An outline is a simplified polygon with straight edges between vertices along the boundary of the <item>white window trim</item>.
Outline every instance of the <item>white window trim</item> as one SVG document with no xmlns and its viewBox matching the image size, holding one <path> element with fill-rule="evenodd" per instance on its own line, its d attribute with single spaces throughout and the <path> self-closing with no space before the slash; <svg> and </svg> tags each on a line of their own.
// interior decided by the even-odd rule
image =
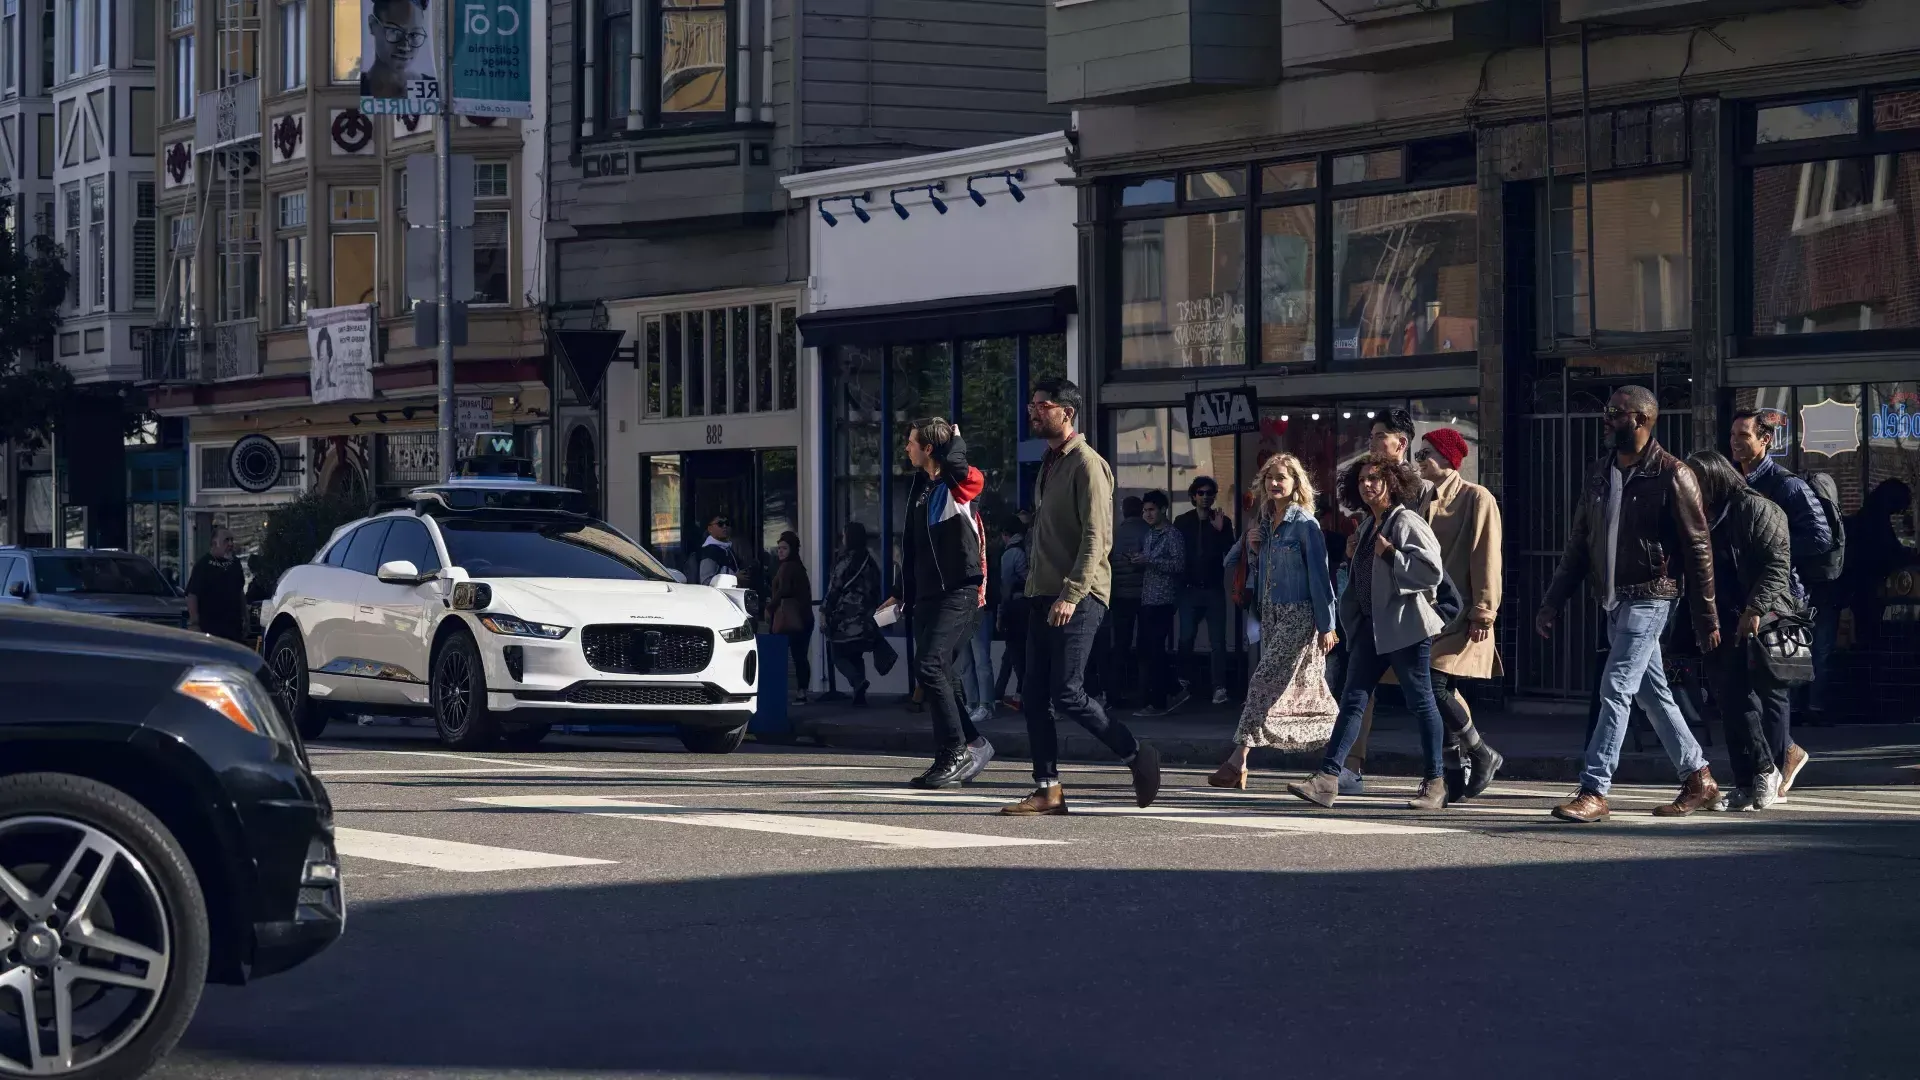
<svg viewBox="0 0 1920 1080">
<path fill-rule="evenodd" d="M 699 295 L 608 302 L 611 325 L 632 325 L 637 349 L 635 415 L 641 419 L 674 423 L 705 420 L 713 414 L 710 407 L 703 413 L 691 414 L 686 411 L 684 393 L 681 414 L 668 417 L 663 410 L 671 389 L 665 384 L 665 367 L 663 358 L 661 409 L 649 411 L 646 399 L 646 335 L 648 323 L 663 321 L 665 314 L 701 312 L 764 305 L 773 307 L 772 341 L 778 349 L 781 309 L 791 307 L 797 316 L 807 310 L 799 292 L 788 287 L 738 289 Z M 757 373 L 752 369 L 753 329 L 750 312 L 748 354 L 751 409 L 737 414 L 730 409 L 721 416 L 743 418 L 788 415 L 802 411 L 805 399 L 804 382 L 806 347 L 796 342 L 796 374 L 803 384 L 793 409 L 757 407 L 758 392 Z M 687 336 L 682 332 L 681 376 L 684 384 L 689 371 L 686 359 Z M 731 319 L 728 320 L 729 353 L 733 352 Z M 778 401 L 777 366 L 773 400 Z M 710 378 L 703 363 L 702 377 Z M 665 336 L 662 330 L 662 347 L 664 352 Z"/>
<path fill-rule="evenodd" d="M 1895 208 L 1889 194 L 1894 154 L 1875 155 L 1875 165 L 1872 197 L 1868 203 L 1840 210 L 1834 210 L 1839 159 L 1801 163 L 1792 232 L 1799 235 L 1886 214 Z M 1813 192 L 1813 168 L 1815 164 L 1824 165 L 1821 190 Z M 1810 213 L 1810 207 L 1817 199 L 1818 209 Z"/>
</svg>

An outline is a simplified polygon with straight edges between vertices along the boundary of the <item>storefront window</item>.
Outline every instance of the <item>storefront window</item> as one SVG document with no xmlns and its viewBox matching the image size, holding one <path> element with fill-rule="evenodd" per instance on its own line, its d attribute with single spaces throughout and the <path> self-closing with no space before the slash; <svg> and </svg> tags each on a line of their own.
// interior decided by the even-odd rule
<svg viewBox="0 0 1920 1080">
<path fill-rule="evenodd" d="M 1167 493 L 1174 516 L 1192 509 L 1186 490 L 1198 476 L 1213 477 L 1221 491 L 1215 504 L 1239 521 L 1241 505 L 1236 435 L 1196 440 L 1189 438 L 1185 407 L 1114 410 L 1109 414 L 1112 427 L 1112 455 L 1117 502 L 1156 490 Z"/>
<path fill-rule="evenodd" d="M 1906 551 L 1907 561 L 1912 562 L 1920 536 L 1916 536 L 1916 513 L 1911 495 L 1920 487 L 1920 381 L 1873 384 L 1869 389 L 1867 487 L 1867 505 L 1879 509 L 1892 509 L 1891 522 Z"/>
<path fill-rule="evenodd" d="M 838 546 L 838 529 L 855 520 L 864 525 L 874 545 L 882 536 L 882 474 L 884 419 L 882 404 L 882 371 L 885 349 L 843 346 L 833 351 L 835 369 L 830 390 L 829 424 L 832 442 L 832 522 L 836 532 L 833 543 Z M 878 547 L 869 547 L 877 560 L 884 555 Z"/>
<path fill-rule="evenodd" d="M 680 456 L 676 454 L 651 455 L 647 461 L 648 519 L 645 524 L 648 546 L 657 557 L 673 561 L 680 557 L 682 544 L 681 509 L 682 470 Z"/>
<path fill-rule="evenodd" d="M 1261 364 L 1314 364 L 1315 360 L 1315 206 L 1303 205 L 1269 209 L 1261 211 L 1260 242 Z"/>
<path fill-rule="evenodd" d="M 1382 357 L 1472 351 L 1477 345 L 1477 190 L 1463 186 L 1337 201 L 1333 205 L 1334 361 L 1350 361 Z"/>
<path fill-rule="evenodd" d="M 1213 367 L 1245 364 L 1245 216 L 1239 211 L 1126 223 L 1121 232 L 1121 368 L 1126 369 Z"/>
<path fill-rule="evenodd" d="M 1551 323 L 1556 336 L 1584 336 L 1595 331 L 1592 314 L 1597 304 L 1599 332 L 1644 333 L 1683 331 L 1691 328 L 1690 179 L 1686 173 L 1597 181 L 1593 186 L 1594 211 L 1591 231 L 1595 251 L 1589 259 L 1586 184 L 1566 182 L 1555 185 L 1548 254 L 1552 267 L 1554 317 Z"/>
<path fill-rule="evenodd" d="M 981 471 L 987 484 L 977 503 L 990 535 L 1019 507 L 1019 440 L 1025 429 L 1024 418 L 1008 392 L 1016 383 L 1018 338 L 1006 337 L 960 343 L 961 397 L 960 421 L 970 463 Z"/>
</svg>

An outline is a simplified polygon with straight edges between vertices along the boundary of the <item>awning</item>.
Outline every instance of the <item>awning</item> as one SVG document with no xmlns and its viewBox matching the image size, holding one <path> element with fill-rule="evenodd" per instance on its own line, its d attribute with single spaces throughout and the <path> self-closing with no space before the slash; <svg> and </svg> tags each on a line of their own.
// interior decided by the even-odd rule
<svg viewBox="0 0 1920 1080">
<path fill-rule="evenodd" d="M 948 298 L 938 300 L 808 313 L 799 317 L 798 325 L 806 347 L 823 348 L 842 345 L 866 346 L 1063 332 L 1069 316 L 1076 312 L 1076 290 L 1072 285 L 1057 288 L 1018 293 Z"/>
</svg>

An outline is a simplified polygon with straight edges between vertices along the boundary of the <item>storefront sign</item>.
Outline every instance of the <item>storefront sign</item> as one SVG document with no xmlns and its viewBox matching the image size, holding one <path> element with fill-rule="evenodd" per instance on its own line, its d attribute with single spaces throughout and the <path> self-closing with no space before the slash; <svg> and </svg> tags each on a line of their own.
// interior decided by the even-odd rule
<svg viewBox="0 0 1920 1080">
<path fill-rule="evenodd" d="M 1802 451 L 1830 456 L 1851 452 L 1858 448 L 1860 440 L 1859 405 L 1826 399 L 1816 404 L 1802 407 L 1800 442 Z"/>
<path fill-rule="evenodd" d="M 462 395 L 457 398 L 455 420 L 456 447 L 470 447 L 479 434 L 492 429 L 493 399 L 486 396 Z"/>
<path fill-rule="evenodd" d="M 1183 367 L 1220 367 L 1243 362 L 1245 315 L 1244 305 L 1236 295 L 1218 294 L 1175 303 L 1174 340 L 1180 351 Z"/>
<path fill-rule="evenodd" d="M 360 110 L 361 114 L 440 113 L 440 83 L 435 71 L 436 42 L 441 10 L 431 6 L 430 0 L 360 0 L 361 38 Z"/>
<path fill-rule="evenodd" d="M 398 486 L 435 483 L 439 480 L 437 436 L 436 432 L 408 432 L 385 435 L 381 439 L 380 481 L 383 485 Z"/>
<path fill-rule="evenodd" d="M 373 396 L 370 371 L 373 347 L 373 305 L 364 304 L 309 311 L 307 318 L 307 330 L 311 361 L 311 399 L 315 404 L 345 400 L 371 400 Z"/>
<path fill-rule="evenodd" d="M 1260 429 L 1255 391 L 1249 387 L 1191 392 L 1187 394 L 1188 436 L 1195 439 L 1245 433 L 1257 433 Z"/>
<path fill-rule="evenodd" d="M 470 116 L 531 118 L 531 54 L 527 0 L 460 0 L 453 45 L 452 103 L 454 113 Z"/>
<path fill-rule="evenodd" d="M 1920 440 L 1920 414 L 1911 413 L 1905 401 L 1893 406 L 1882 404 L 1870 418 L 1870 437 L 1876 440 Z"/>
</svg>

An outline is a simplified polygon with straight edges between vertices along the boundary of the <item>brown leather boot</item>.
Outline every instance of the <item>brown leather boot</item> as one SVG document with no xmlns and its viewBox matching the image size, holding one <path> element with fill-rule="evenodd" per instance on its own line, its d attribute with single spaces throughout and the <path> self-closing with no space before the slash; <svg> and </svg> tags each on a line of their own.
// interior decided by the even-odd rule
<svg viewBox="0 0 1920 1080">
<path fill-rule="evenodd" d="M 1567 821 L 1581 823 L 1591 823 L 1608 820 L 1610 816 L 1610 808 L 1605 797 L 1595 792 L 1583 789 L 1570 801 L 1555 807 L 1552 813 L 1555 818 Z"/>
<path fill-rule="evenodd" d="M 1654 816 L 1669 817 L 1683 816 L 1712 805 L 1718 801 L 1720 792 L 1707 767 L 1704 766 L 1686 778 L 1679 794 L 1672 803 L 1655 808 L 1652 812 Z"/>
<path fill-rule="evenodd" d="M 1021 816 L 1055 816 L 1069 814 L 1063 787 L 1057 783 L 1038 787 L 1025 798 L 1018 802 L 1001 808 L 1000 813 L 1004 815 Z"/>
</svg>

